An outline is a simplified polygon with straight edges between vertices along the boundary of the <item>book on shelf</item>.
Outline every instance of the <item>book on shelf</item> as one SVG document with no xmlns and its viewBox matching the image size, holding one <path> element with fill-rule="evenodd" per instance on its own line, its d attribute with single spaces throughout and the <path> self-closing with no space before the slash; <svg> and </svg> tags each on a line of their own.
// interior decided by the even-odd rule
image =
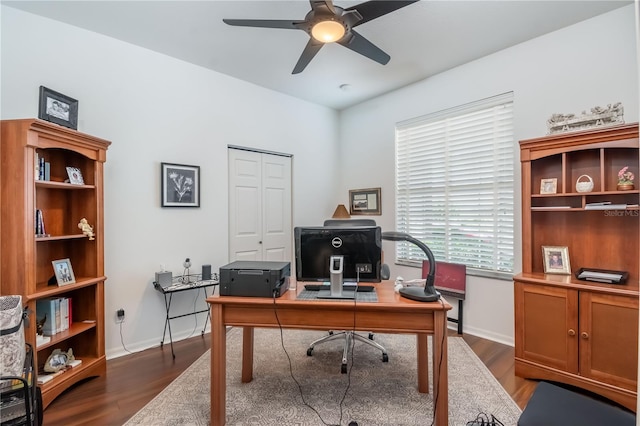
<svg viewBox="0 0 640 426">
<path fill-rule="evenodd" d="M 623 210 L 627 208 L 627 204 L 613 204 L 609 203 L 607 204 L 591 203 L 585 205 L 585 210 Z"/>
<path fill-rule="evenodd" d="M 35 230 L 36 236 L 41 237 L 46 237 L 50 236 L 50 235 L 46 233 L 46 230 L 43 215 L 42 210 L 38 209 L 36 209 L 35 214 Z"/>
<path fill-rule="evenodd" d="M 40 157 L 39 162 L 40 160 L 39 169 L 39 180 L 43 181 L 44 179 L 45 166 L 45 162 L 44 157 Z"/>
<path fill-rule="evenodd" d="M 44 298 L 36 301 L 36 317 L 38 322 L 44 321 L 42 325 L 42 331 L 44 336 L 50 336 L 54 335 L 59 331 L 57 327 L 59 320 L 55 320 L 57 315 L 59 318 L 59 305 L 56 309 L 56 298 Z"/>
<path fill-rule="evenodd" d="M 40 180 L 40 160 L 39 155 L 36 151 L 34 159 L 34 178 L 36 181 Z"/>
<path fill-rule="evenodd" d="M 44 384 L 50 381 L 55 377 L 63 373 L 64 371 L 65 370 L 60 370 L 60 371 L 53 373 L 44 373 L 38 374 L 37 381 L 38 384 Z"/>
<path fill-rule="evenodd" d="M 36 347 L 39 347 L 50 342 L 51 341 L 51 337 L 49 336 L 40 335 L 36 335 Z"/>
<path fill-rule="evenodd" d="M 77 359 L 73 359 L 75 360 L 69 362 L 68 365 L 70 367 L 75 367 L 79 366 L 82 362 L 82 361 L 83 360 L 75 358 Z"/>
<path fill-rule="evenodd" d="M 44 162 L 44 180 L 46 181 L 50 181 L 50 162 Z"/>
</svg>

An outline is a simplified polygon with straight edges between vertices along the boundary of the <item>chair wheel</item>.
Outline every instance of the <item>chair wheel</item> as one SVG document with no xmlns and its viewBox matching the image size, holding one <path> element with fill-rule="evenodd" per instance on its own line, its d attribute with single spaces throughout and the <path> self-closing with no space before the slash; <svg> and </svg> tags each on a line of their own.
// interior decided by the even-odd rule
<svg viewBox="0 0 640 426">
<path fill-rule="evenodd" d="M 332 331 L 333 330 L 329 331 L 329 335 L 333 335 L 335 333 Z"/>
<path fill-rule="evenodd" d="M 307 356 L 312 356 L 313 350 L 313 348 L 311 347 L 307 349 Z"/>
<path fill-rule="evenodd" d="M 368 337 L 370 341 L 371 340 L 374 340 L 374 335 L 373 333 L 369 333 Z"/>
<path fill-rule="evenodd" d="M 387 362 L 389 361 L 388 354 L 384 353 L 382 359 L 383 362 Z"/>
<path fill-rule="evenodd" d="M 341 367 L 341 372 L 342 374 L 346 374 L 347 372 L 347 366 L 346 364 L 342 364 Z"/>
</svg>

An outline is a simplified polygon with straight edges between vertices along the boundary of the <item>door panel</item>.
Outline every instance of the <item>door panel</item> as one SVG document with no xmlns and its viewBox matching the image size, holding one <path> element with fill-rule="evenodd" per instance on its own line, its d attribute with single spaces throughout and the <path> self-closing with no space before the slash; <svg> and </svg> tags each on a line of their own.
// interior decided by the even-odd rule
<svg viewBox="0 0 640 426">
<path fill-rule="evenodd" d="M 263 154 L 263 246 L 264 260 L 281 261 L 292 261 L 291 243 L 292 239 L 291 232 L 291 159 L 286 157 Z"/>
<path fill-rule="evenodd" d="M 638 346 L 638 298 L 584 292 L 580 293 L 580 371 L 581 375 L 612 384 L 631 390 L 636 390 L 636 385 L 638 366 L 637 350 Z"/>
<path fill-rule="evenodd" d="M 261 154 L 254 152 L 228 149 L 229 173 L 229 253 L 230 260 L 262 260 L 261 236 L 262 232 L 262 200 L 260 195 L 262 188 L 262 177 Z"/>
<path fill-rule="evenodd" d="M 292 261 L 291 179 L 291 157 L 234 149 L 229 149 L 229 261 L 245 260 Z"/>
<path fill-rule="evenodd" d="M 577 315 L 577 292 L 560 288 L 516 283 L 516 357 L 575 373 L 578 372 L 578 344 L 577 337 L 578 330 Z"/>
</svg>

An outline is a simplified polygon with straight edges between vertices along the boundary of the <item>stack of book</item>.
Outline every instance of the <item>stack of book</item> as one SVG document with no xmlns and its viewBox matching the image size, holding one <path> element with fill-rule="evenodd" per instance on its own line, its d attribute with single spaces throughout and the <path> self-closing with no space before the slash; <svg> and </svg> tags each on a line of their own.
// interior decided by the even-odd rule
<svg viewBox="0 0 640 426">
<path fill-rule="evenodd" d="M 38 323 L 45 321 L 42 325 L 42 331 L 44 336 L 52 336 L 58 333 L 69 329 L 72 322 L 72 299 L 67 297 L 53 297 L 36 300 L 36 316 Z"/>
<path fill-rule="evenodd" d="M 42 211 L 40 209 L 36 209 L 35 214 L 35 232 L 36 236 L 41 237 L 46 237 L 50 236 L 50 235 L 46 233 L 46 232 L 43 215 Z"/>
<path fill-rule="evenodd" d="M 44 157 L 41 157 L 36 151 L 35 160 L 35 180 L 44 181 L 50 181 L 50 163 L 45 161 Z"/>
</svg>

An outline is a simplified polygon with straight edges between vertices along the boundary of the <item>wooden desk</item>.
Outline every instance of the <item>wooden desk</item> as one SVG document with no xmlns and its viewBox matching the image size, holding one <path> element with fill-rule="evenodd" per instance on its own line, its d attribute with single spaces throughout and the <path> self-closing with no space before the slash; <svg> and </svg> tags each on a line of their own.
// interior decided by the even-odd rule
<svg viewBox="0 0 640 426">
<path fill-rule="evenodd" d="M 271 298 L 240 297 L 215 295 L 206 299 L 211 308 L 211 426 L 221 426 L 225 424 L 226 414 L 226 326 L 244 326 L 242 357 L 242 382 L 246 383 L 252 381 L 253 367 L 253 341 L 254 327 L 278 328 L 278 320 L 283 328 L 328 330 L 333 329 L 354 329 L 354 307 L 352 302 L 346 301 L 319 300 L 313 301 L 296 299 L 296 294 L 304 288 L 300 283 L 295 290 L 290 290 L 274 302 Z M 446 312 L 452 308 L 443 298 L 441 302 L 424 303 L 405 299 L 393 291 L 394 282 L 386 281 L 375 285 L 379 301 L 374 303 L 358 302 L 355 309 L 355 329 L 383 333 L 415 333 L 417 337 L 417 358 L 418 392 L 428 393 L 428 335 L 433 334 L 433 369 L 435 412 L 435 426 L 448 426 L 447 330 Z M 393 347 L 388 351 L 393 354 Z"/>
</svg>

